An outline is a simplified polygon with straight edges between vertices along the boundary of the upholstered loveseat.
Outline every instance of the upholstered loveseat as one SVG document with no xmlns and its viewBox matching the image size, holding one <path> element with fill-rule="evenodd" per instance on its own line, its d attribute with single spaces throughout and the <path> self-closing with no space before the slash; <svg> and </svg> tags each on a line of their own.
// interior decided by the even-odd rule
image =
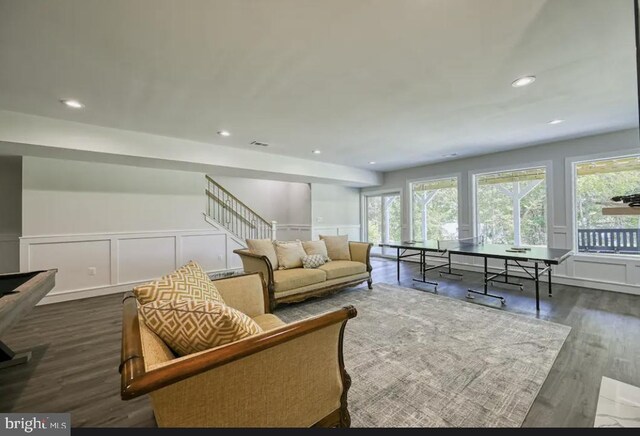
<svg viewBox="0 0 640 436">
<path fill-rule="evenodd" d="M 250 249 L 240 249 L 233 251 L 241 257 L 245 273 L 251 273 L 260 272 L 264 278 L 269 297 L 270 305 L 272 309 L 281 303 L 289 303 L 301 301 L 311 297 L 316 297 L 326 295 L 366 282 L 371 290 L 372 284 L 370 257 L 372 244 L 368 243 L 348 241 L 348 254 L 339 260 L 332 260 L 317 268 L 309 269 L 301 267 L 288 269 L 273 268 L 273 261 L 266 255 L 253 253 Z"/>
<path fill-rule="evenodd" d="M 140 306 L 133 294 L 125 296 L 123 314 L 122 356 L 120 365 L 121 379 L 121 396 L 125 401 L 149 393 L 157 424 L 161 427 L 297 427 L 318 426 L 347 427 L 351 424 L 347 406 L 347 394 L 351 381 L 344 368 L 343 353 L 343 336 L 347 320 L 356 316 L 356 311 L 352 306 L 304 320 L 287 324 L 271 313 L 267 291 L 260 273 L 215 280 L 214 284 L 227 305 L 244 313 L 260 326 L 262 333 L 210 349 L 179 357 L 145 324 L 144 317 L 140 315 Z"/>
</svg>

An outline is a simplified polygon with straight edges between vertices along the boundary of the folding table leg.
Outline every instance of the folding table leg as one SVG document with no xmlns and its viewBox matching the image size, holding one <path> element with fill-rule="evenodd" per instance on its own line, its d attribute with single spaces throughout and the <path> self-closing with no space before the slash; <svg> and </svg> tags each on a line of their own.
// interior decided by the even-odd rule
<svg viewBox="0 0 640 436">
<path fill-rule="evenodd" d="M 540 310 L 539 291 L 539 266 L 538 262 L 535 262 L 535 280 L 536 300 L 536 310 L 538 311 Z"/>
<path fill-rule="evenodd" d="M 397 248 L 397 281 L 400 282 L 400 260 L 401 262 L 400 255 L 400 248 Z"/>
</svg>

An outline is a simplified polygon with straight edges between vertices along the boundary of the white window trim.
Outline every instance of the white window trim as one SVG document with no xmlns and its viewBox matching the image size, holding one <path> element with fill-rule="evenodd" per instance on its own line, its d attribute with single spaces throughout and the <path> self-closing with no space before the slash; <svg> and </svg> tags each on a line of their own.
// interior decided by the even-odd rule
<svg viewBox="0 0 640 436">
<path fill-rule="evenodd" d="M 458 236 L 460 239 L 462 231 L 461 227 L 462 219 L 462 210 L 461 206 L 462 202 L 462 192 L 461 187 L 462 173 L 454 173 L 452 174 L 438 175 L 416 178 L 407 180 L 405 189 L 409 197 L 407 200 L 408 204 L 408 211 L 407 215 L 409 219 L 408 226 L 409 232 L 408 239 L 412 239 L 413 235 L 413 209 L 412 186 L 414 183 L 427 182 L 448 179 L 456 179 L 457 189 L 457 212 Z"/>
<path fill-rule="evenodd" d="M 587 253 L 578 251 L 577 242 L 577 237 L 576 212 L 575 208 L 576 200 L 576 175 L 575 168 L 577 164 L 592 161 L 638 156 L 640 152 L 632 152 L 628 149 L 625 150 L 611 151 L 586 155 L 573 156 L 565 158 L 565 173 L 566 199 L 567 235 L 567 243 L 570 248 L 574 252 L 574 256 L 595 259 L 617 259 L 623 261 L 638 261 L 640 256 L 610 253 Z"/>
<path fill-rule="evenodd" d="M 382 196 L 390 194 L 399 194 L 400 198 L 400 210 L 401 230 L 401 234 L 403 229 L 404 205 L 403 187 L 395 189 L 391 188 L 389 189 L 361 192 L 361 198 L 360 202 L 361 206 L 361 241 L 368 241 L 367 208 L 367 197 L 371 197 Z"/>
<path fill-rule="evenodd" d="M 546 202 L 547 247 L 552 247 L 554 210 L 553 179 L 553 160 L 542 161 L 523 164 L 504 165 L 469 171 L 469 196 L 471 203 L 469 212 L 470 216 L 471 231 L 473 236 L 479 236 L 477 203 L 476 180 L 478 176 L 502 172 L 527 170 L 538 168 L 545 168 Z"/>
</svg>

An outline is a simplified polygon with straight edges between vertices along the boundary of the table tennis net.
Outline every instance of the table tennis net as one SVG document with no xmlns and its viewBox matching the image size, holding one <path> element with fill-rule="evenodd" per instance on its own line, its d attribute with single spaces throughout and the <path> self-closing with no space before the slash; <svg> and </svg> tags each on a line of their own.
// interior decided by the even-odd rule
<svg viewBox="0 0 640 436">
<path fill-rule="evenodd" d="M 443 251 L 463 249 L 470 248 L 484 244 L 484 235 L 478 236 L 448 240 L 438 240 L 438 249 Z"/>
</svg>

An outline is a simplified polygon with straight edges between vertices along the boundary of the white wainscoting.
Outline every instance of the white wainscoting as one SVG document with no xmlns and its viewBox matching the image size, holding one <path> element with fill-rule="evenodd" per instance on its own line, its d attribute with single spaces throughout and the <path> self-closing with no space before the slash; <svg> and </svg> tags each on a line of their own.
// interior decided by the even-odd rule
<svg viewBox="0 0 640 436">
<path fill-rule="evenodd" d="M 322 226 L 313 226 L 311 230 L 311 240 L 318 240 L 320 235 L 348 235 L 350 241 L 361 241 L 361 225 L 324 225 Z"/>
<path fill-rule="evenodd" d="M 311 239 L 312 230 L 311 225 L 307 224 L 279 224 L 279 222 L 276 226 L 276 239 L 280 241 L 293 241 L 297 240 L 306 241 Z"/>
<path fill-rule="evenodd" d="M 170 231 L 49 236 L 28 236 L 20 238 L 20 271 L 27 271 L 57 268 L 56 286 L 39 304 L 45 304 L 127 291 L 134 285 L 169 273 L 190 260 L 198 261 L 209 274 L 242 269 L 242 262 L 232 251 L 242 247 L 230 234 L 220 230 L 186 230 L 182 231 Z"/>
<path fill-rule="evenodd" d="M 19 268 L 19 234 L 0 234 L 0 273 L 16 272 Z"/>
<path fill-rule="evenodd" d="M 553 266 L 553 282 L 561 284 L 617 292 L 640 295 L 640 259 L 626 258 L 621 258 L 585 255 L 580 254 L 571 257 L 559 267 Z M 483 273 L 483 259 L 464 256 L 452 256 L 452 262 L 456 269 Z M 503 269 L 503 261 L 489 260 L 489 271 L 496 272 Z M 395 261 L 395 254 L 379 256 Z M 429 258 L 429 263 L 435 265 L 443 262 Z M 418 256 L 406 260 L 418 263 Z M 525 275 L 514 271 L 513 276 Z M 431 277 L 436 277 L 433 271 Z"/>
</svg>

